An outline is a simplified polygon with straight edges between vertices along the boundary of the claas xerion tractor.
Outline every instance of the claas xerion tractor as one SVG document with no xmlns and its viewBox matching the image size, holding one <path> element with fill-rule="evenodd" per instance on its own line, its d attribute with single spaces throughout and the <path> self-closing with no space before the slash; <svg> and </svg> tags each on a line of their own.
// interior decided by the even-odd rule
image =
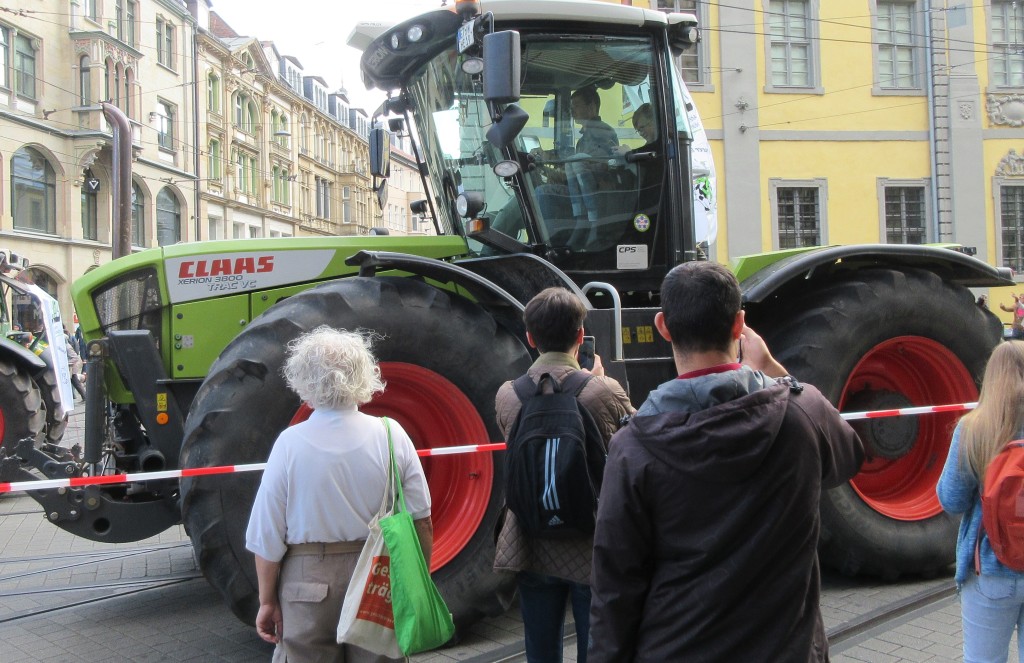
<svg viewBox="0 0 1024 663">
<path fill-rule="evenodd" d="M 694 180 L 708 175 L 692 161 L 695 122 L 677 57 L 699 39 L 695 18 L 616 4 L 558 0 L 492 0 L 437 9 L 382 31 L 358 28 L 351 40 L 363 48 L 363 82 L 389 92 L 370 140 L 371 168 L 383 196 L 390 144 L 385 128 L 411 136 L 428 196 L 418 207 L 434 224 L 437 236 L 367 236 L 200 242 L 143 251 L 98 267 L 75 282 L 72 295 L 90 347 L 85 449 L 74 462 L 35 454 L 23 460 L 49 476 L 196 468 L 264 462 L 279 431 L 309 414 L 280 375 L 289 341 L 318 326 L 373 330 L 387 390 L 363 409 L 398 420 L 420 448 L 500 441 L 493 401 L 500 384 L 523 373 L 534 359 L 521 322 L 525 302 L 546 286 L 570 287 L 589 303 L 588 334 L 594 335 L 607 372 L 625 385 L 637 406 L 654 386 L 675 376 L 670 347 L 653 330 L 661 279 L 682 261 L 703 259 L 711 224 L 694 202 Z M 749 256 L 735 262 L 748 320 L 793 375 L 820 388 L 842 411 L 858 411 L 975 401 L 985 361 L 1001 335 L 998 319 L 976 306 L 969 288 L 1008 285 L 1010 274 L 948 247 L 869 245 L 820 247 Z M 953 561 L 956 521 L 943 513 L 933 494 L 956 413 L 858 422 L 873 457 L 853 481 L 822 496 L 822 561 L 844 572 L 893 576 L 941 571 Z M 258 606 L 254 564 L 243 534 L 260 477 L 257 472 L 34 492 L 54 524 L 82 537 L 114 542 L 144 539 L 183 521 L 204 574 L 240 618 L 252 622 Z M 503 453 L 425 457 L 435 528 L 433 575 L 460 625 L 498 611 L 508 580 L 492 573 L 495 523 L 502 505 Z M 580 151 L 571 94 L 586 87 L 598 91 L 603 117 L 616 119 L 616 145 L 604 153 Z M 640 135 L 627 120 L 645 105 L 654 127 L 650 137 Z"/>
</svg>

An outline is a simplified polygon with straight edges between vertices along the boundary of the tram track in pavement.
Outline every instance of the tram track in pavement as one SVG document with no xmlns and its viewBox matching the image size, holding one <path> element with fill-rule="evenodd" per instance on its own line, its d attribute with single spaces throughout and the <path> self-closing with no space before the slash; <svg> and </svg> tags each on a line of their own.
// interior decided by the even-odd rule
<svg viewBox="0 0 1024 663">
<path fill-rule="evenodd" d="M 826 630 L 831 655 L 835 655 L 879 633 L 884 632 L 933 609 L 946 600 L 956 595 L 956 585 L 951 581 L 928 588 L 878 607 Z M 520 663 L 525 660 L 525 649 L 522 640 L 467 658 L 460 658 L 463 663 Z M 573 625 L 567 624 L 564 631 L 563 648 L 575 647 L 576 637 Z"/>
</svg>

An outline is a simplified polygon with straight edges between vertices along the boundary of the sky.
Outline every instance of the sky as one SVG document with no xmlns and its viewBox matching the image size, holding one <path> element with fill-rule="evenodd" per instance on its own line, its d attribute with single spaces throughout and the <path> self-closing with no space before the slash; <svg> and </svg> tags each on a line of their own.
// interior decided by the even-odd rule
<svg viewBox="0 0 1024 663">
<path fill-rule="evenodd" d="M 371 113 L 385 97 L 379 90 L 368 92 L 363 85 L 359 72 L 360 52 L 346 45 L 349 34 L 359 21 L 381 21 L 398 22 L 441 6 L 443 0 L 346 0 L 335 2 L 320 0 L 287 0 L 283 3 L 266 0 L 212 0 L 212 8 L 238 35 L 255 37 L 262 41 L 273 41 L 281 54 L 294 56 L 302 64 L 305 74 L 323 77 L 331 91 L 344 85 L 353 104 Z"/>
</svg>

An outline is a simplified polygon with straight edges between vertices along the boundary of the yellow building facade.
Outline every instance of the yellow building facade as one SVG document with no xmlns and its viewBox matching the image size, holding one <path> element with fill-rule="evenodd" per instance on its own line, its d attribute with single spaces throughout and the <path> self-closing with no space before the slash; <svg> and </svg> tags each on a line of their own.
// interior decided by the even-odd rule
<svg viewBox="0 0 1024 663">
<path fill-rule="evenodd" d="M 956 242 L 976 249 L 979 259 L 1024 272 L 1024 47 L 1024 3 L 995 0 L 979 3 L 955 3 L 948 0 L 741 0 L 725 4 L 692 0 L 654 0 L 632 4 L 697 14 L 703 41 L 683 58 L 689 86 L 708 133 L 716 163 L 719 231 L 711 251 L 718 260 L 794 246 L 860 243 Z"/>
</svg>

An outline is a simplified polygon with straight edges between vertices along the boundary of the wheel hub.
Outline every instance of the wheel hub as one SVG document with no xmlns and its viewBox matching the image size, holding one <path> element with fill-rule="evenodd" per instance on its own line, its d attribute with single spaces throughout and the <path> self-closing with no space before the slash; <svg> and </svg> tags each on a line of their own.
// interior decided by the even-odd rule
<svg viewBox="0 0 1024 663">
<path fill-rule="evenodd" d="M 911 451 L 919 434 L 918 418 L 909 416 L 895 416 L 852 421 L 851 426 L 855 429 L 871 455 L 891 460 L 901 458 Z M 911 407 L 913 403 L 903 394 L 894 391 L 868 389 L 855 394 L 846 402 L 845 409 L 849 411 L 874 411 L 896 409 Z"/>
</svg>

